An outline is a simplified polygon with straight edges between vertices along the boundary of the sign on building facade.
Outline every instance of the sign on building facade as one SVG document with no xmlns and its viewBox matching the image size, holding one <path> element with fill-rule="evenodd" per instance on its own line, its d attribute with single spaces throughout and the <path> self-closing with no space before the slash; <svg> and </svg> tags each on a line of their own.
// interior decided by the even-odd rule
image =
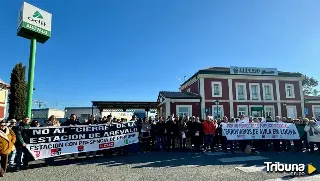
<svg viewBox="0 0 320 181">
<path fill-rule="evenodd" d="M 270 75 L 274 76 L 278 75 L 278 72 L 276 68 L 266 68 L 248 67 L 239 67 L 231 66 L 230 69 L 230 74 L 241 75 L 266 75 L 270 76 Z"/>
</svg>

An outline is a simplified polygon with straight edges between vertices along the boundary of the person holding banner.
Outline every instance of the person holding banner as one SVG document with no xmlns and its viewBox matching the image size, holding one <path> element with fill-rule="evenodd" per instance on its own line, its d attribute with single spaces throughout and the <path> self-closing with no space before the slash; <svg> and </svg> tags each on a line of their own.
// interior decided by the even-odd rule
<svg viewBox="0 0 320 181">
<path fill-rule="evenodd" d="M 16 141 L 16 136 L 14 132 L 9 128 L 7 127 L 6 122 L 2 121 L 0 123 L 0 154 L 1 162 L 0 167 L 1 165 L 0 172 L 0 177 L 3 177 L 6 172 L 7 167 L 8 163 L 8 157 L 11 152 L 15 150 L 14 144 Z"/>
<path fill-rule="evenodd" d="M 310 120 L 307 124 L 304 129 L 305 132 L 307 132 L 307 137 L 310 147 L 310 152 L 313 153 L 314 153 L 314 146 L 315 144 L 318 148 L 319 156 L 320 154 L 320 126 L 316 125 L 316 122 L 314 120 Z"/>
<path fill-rule="evenodd" d="M 28 168 L 28 164 L 31 159 L 31 156 L 27 148 L 26 149 L 26 145 L 25 141 L 26 141 L 28 137 L 25 130 L 29 129 L 30 127 L 30 121 L 29 117 L 24 117 L 22 121 L 17 128 L 16 134 L 17 138 L 16 144 L 15 145 L 17 150 L 16 159 L 16 171 L 19 171 L 21 166 L 21 161 L 22 159 L 23 165 L 23 169 L 27 169 Z M 20 158 L 22 158 L 22 153 L 23 155 L 23 159 Z"/>
<path fill-rule="evenodd" d="M 44 125 L 44 127 L 60 127 L 60 123 L 59 122 L 54 115 L 51 115 L 48 120 Z M 45 163 L 48 165 L 53 165 L 54 163 L 54 157 L 49 157 L 51 158 L 45 158 Z"/>
<path fill-rule="evenodd" d="M 77 119 L 76 115 L 75 114 L 71 114 L 70 118 L 65 122 L 61 125 L 64 126 L 72 126 L 81 125 L 81 124 Z M 75 160 L 78 160 L 78 153 L 74 153 L 73 155 Z M 66 155 L 67 160 L 70 160 L 71 156 L 72 155 Z"/>
<path fill-rule="evenodd" d="M 98 124 L 98 120 L 94 117 L 96 116 L 91 115 L 90 119 L 86 122 L 84 122 L 84 125 L 93 125 Z M 89 158 L 90 157 L 90 153 L 92 153 L 92 156 L 95 157 L 96 157 L 96 151 L 91 151 L 93 152 L 86 152 L 86 158 Z"/>
</svg>

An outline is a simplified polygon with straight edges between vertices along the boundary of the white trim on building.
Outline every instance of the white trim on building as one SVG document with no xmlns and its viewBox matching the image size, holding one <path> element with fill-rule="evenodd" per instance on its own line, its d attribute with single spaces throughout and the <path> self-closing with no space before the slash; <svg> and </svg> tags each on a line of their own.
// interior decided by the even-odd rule
<svg viewBox="0 0 320 181">
<path fill-rule="evenodd" d="M 235 82 L 236 94 L 236 100 L 243 100 L 248 100 L 247 97 L 247 90 L 246 83 Z M 240 99 L 239 94 L 238 86 L 243 86 L 243 99 L 242 98 Z"/>
<path fill-rule="evenodd" d="M 286 98 L 295 98 L 294 84 L 287 84 L 286 82 L 285 87 L 285 92 Z M 291 90 L 291 95 L 289 95 L 287 90 L 288 90 L 289 87 Z"/>
<path fill-rule="evenodd" d="M 304 109 L 305 108 L 304 97 L 302 86 L 302 81 L 299 81 L 300 93 L 301 103 L 302 117 L 305 118 Z"/>
<path fill-rule="evenodd" d="M 290 117 L 294 119 L 298 118 L 297 117 L 297 110 L 296 106 L 292 105 L 286 105 L 286 109 L 287 115 L 286 117 Z M 294 115 L 290 115 L 291 113 L 289 115 L 289 111 L 288 110 L 292 108 L 293 110 L 292 114 Z"/>
<path fill-rule="evenodd" d="M 199 82 L 200 86 L 200 90 L 199 90 L 201 98 L 201 109 L 200 114 L 202 119 L 205 119 L 206 115 L 205 110 L 204 112 L 205 108 L 205 98 L 204 83 L 204 78 L 200 78 L 199 80 L 200 84 Z"/>
<path fill-rule="evenodd" d="M 264 107 L 264 111 L 265 117 L 270 115 L 267 114 L 269 111 L 266 110 L 271 108 L 272 112 L 271 110 L 272 114 L 270 116 L 274 119 L 276 115 L 275 114 L 275 106 L 273 105 L 265 105 Z"/>
<path fill-rule="evenodd" d="M 233 95 L 233 88 L 232 79 L 228 79 L 228 83 L 229 95 L 229 101 L 230 113 L 230 117 L 234 117 L 233 101 L 234 100 Z"/>
<path fill-rule="evenodd" d="M 211 81 L 211 87 L 212 97 L 222 97 L 223 92 L 222 89 L 222 83 L 217 81 Z M 218 85 L 218 90 L 219 92 L 218 93 L 220 94 L 216 95 L 215 96 L 214 87 L 216 85 Z"/>
<path fill-rule="evenodd" d="M 201 74 L 197 76 L 200 78 L 208 78 L 225 79 L 242 79 L 259 80 L 275 80 L 292 81 L 299 81 L 304 79 L 301 77 L 291 77 L 273 76 L 261 76 L 243 75 L 228 75 L 210 74 Z M 248 78 L 249 77 L 251 78 Z"/>
<path fill-rule="evenodd" d="M 180 116 L 179 108 L 188 108 L 188 115 L 185 116 L 192 116 L 192 105 L 176 105 L 176 114 L 174 115 Z"/>
<path fill-rule="evenodd" d="M 166 108 L 166 115 L 165 116 L 167 117 L 171 115 L 171 106 L 170 108 L 171 104 L 170 105 L 171 101 L 170 98 L 166 98 L 165 104 Z"/>
<path fill-rule="evenodd" d="M 315 113 L 315 109 L 317 108 L 320 109 L 320 105 L 312 105 L 312 117 L 316 118 L 317 120 L 318 118 Z"/>
<path fill-rule="evenodd" d="M 282 117 L 281 101 L 280 95 L 280 91 L 279 80 L 275 80 L 276 92 L 277 102 L 278 116 Z"/>
<path fill-rule="evenodd" d="M 243 115 L 244 114 L 246 116 L 248 116 L 249 115 L 248 110 L 248 106 L 246 105 L 237 105 L 237 111 L 235 117 L 237 117 L 241 114 L 237 114 L 239 113 L 239 109 L 241 108 L 245 108 L 245 111 L 241 111 Z"/>
<path fill-rule="evenodd" d="M 270 100 L 274 100 L 274 99 L 273 84 L 269 83 L 262 83 L 262 87 L 263 93 L 262 98 L 263 96 L 263 100 L 267 101 Z M 265 88 L 267 85 L 270 89 L 269 92 L 270 90 L 270 95 L 266 95 L 266 91 L 267 92 Z"/>
<path fill-rule="evenodd" d="M 258 83 L 249 83 L 250 98 L 250 100 L 259 100 L 260 102 L 261 98 L 260 89 L 260 84 Z M 253 95 L 253 91 L 252 86 L 257 86 L 256 95 Z"/>
</svg>

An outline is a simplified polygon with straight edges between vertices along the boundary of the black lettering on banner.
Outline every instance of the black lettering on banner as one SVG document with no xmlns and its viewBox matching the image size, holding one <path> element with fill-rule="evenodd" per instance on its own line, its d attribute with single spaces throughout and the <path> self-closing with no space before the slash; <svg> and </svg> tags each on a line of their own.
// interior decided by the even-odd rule
<svg viewBox="0 0 320 181">
<path fill-rule="evenodd" d="M 27 144 L 50 143 L 54 142 L 83 140 L 88 139 L 106 138 L 110 137 L 110 139 L 119 139 L 119 135 L 129 135 L 136 136 L 132 133 L 138 133 L 138 128 L 134 122 L 126 122 L 128 123 L 104 124 L 97 125 L 75 126 L 66 126 L 57 128 L 53 127 L 49 127 L 31 128 L 27 130 L 24 130 L 28 138 L 26 141 Z M 70 144 L 75 142 L 69 142 Z M 69 144 L 64 146 L 70 146 Z"/>
<path fill-rule="evenodd" d="M 226 124 L 222 123 L 222 129 L 224 134 L 229 140 L 250 139 L 285 139 L 292 140 L 299 139 L 299 135 L 296 128 L 294 124 L 290 123 L 263 123 L 241 124 L 234 124 L 232 127 L 230 124 Z"/>
</svg>

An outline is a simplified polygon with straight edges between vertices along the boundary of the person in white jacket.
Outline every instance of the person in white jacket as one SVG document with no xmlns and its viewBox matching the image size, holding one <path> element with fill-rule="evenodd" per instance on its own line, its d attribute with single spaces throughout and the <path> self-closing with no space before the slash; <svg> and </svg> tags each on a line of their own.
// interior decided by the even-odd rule
<svg viewBox="0 0 320 181">
<path fill-rule="evenodd" d="M 310 152 L 313 153 L 314 153 L 314 145 L 317 145 L 319 153 L 320 156 L 320 126 L 316 125 L 316 122 L 314 120 L 310 120 L 306 125 L 304 129 L 307 134 L 307 139 L 309 143 L 310 147 Z"/>
</svg>

